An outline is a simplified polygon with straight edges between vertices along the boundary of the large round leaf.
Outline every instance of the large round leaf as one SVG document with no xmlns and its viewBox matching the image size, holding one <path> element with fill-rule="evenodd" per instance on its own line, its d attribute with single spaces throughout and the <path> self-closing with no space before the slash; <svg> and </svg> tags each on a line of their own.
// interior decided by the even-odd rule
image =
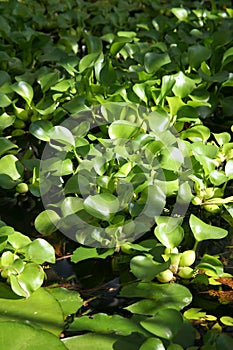
<svg viewBox="0 0 233 350">
<path fill-rule="evenodd" d="M 22 350 L 20 349 L 29 350 L 42 350 L 46 349 L 63 350 L 67 349 L 65 345 L 54 335 L 46 331 L 40 329 L 36 329 L 28 325 L 17 322 L 2 322 L 0 326 L 0 347 L 2 350 L 6 349 L 11 350 Z"/>
<path fill-rule="evenodd" d="M 220 239 L 226 237 L 228 233 L 225 229 L 207 224 L 193 214 L 191 214 L 189 222 L 190 224 L 191 229 L 196 240 L 196 241 L 200 242 L 204 240 L 215 239 Z"/>
<path fill-rule="evenodd" d="M 154 317 L 148 318 L 145 320 L 140 322 L 141 324 L 146 330 L 159 337 L 169 340 L 173 339 L 178 332 L 181 328 L 183 324 L 183 319 L 179 311 L 178 311 L 174 309 L 169 309 L 165 310 L 160 310 Z"/>
<path fill-rule="evenodd" d="M 64 326 L 64 319 L 61 307 L 54 297 L 52 295 L 42 288 L 34 292 L 29 298 L 25 299 L 5 299 L 5 290 L 0 287 L 0 297 L 4 296 L 4 299 L 0 298 L 0 330 L 1 328 L 1 322 L 12 321 L 20 322 L 29 324 L 34 326 L 39 327 L 52 333 L 59 336 Z"/>
<path fill-rule="evenodd" d="M 122 288 L 120 295 L 124 297 L 146 298 L 127 307 L 128 310 L 134 313 L 141 314 L 149 315 L 153 315 L 160 310 L 163 309 L 174 308 L 172 309 L 180 310 L 191 303 L 192 299 L 192 295 L 189 290 L 185 287 L 181 285 L 177 284 L 159 284 L 151 282 L 142 282 L 138 283 L 133 283 L 129 285 Z"/>
</svg>

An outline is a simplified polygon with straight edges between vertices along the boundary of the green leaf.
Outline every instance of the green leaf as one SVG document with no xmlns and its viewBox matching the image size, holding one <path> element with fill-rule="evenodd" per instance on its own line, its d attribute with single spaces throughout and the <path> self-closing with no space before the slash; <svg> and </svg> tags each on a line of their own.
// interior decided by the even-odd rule
<svg viewBox="0 0 233 350">
<path fill-rule="evenodd" d="M 5 94 L 1 92 L 0 93 L 0 107 L 3 108 L 8 107 L 12 102 L 9 97 Z"/>
<path fill-rule="evenodd" d="M 135 135 L 139 129 L 139 127 L 135 124 L 125 120 L 115 120 L 109 127 L 109 131 L 108 129 L 109 136 L 111 139 L 124 138 L 128 139 Z"/>
<path fill-rule="evenodd" d="M 29 264 L 26 264 L 22 272 L 16 276 L 12 274 L 10 276 L 10 282 L 12 290 L 18 295 L 28 298 L 32 293 L 40 288 L 44 280 L 45 275 L 44 271 L 42 267 L 36 264 L 32 263 L 27 263 Z"/>
<path fill-rule="evenodd" d="M 66 289 L 66 288 L 59 287 L 57 288 L 48 288 L 46 289 L 59 303 L 62 309 L 64 316 L 66 317 L 71 314 L 75 314 L 81 307 L 83 305 L 83 301 L 80 296 L 76 291 Z"/>
<path fill-rule="evenodd" d="M 25 256 L 27 260 L 32 261 L 39 264 L 43 264 L 45 262 L 51 263 L 55 263 L 55 254 L 54 249 L 46 240 L 39 238 L 33 241 L 26 246 L 20 251 L 24 251 Z"/>
<path fill-rule="evenodd" d="M 2 349 L 7 349 L 22 350 L 20 349 L 29 350 L 33 349 L 36 350 L 52 349 L 57 350 L 67 350 L 66 346 L 54 335 L 46 331 L 32 327 L 28 325 L 17 322 L 1 322 L 0 333 L 0 340 L 1 338 L 0 344 Z"/>
<path fill-rule="evenodd" d="M 87 69 L 94 66 L 94 65 L 97 61 L 100 55 L 98 52 L 94 52 L 96 53 L 91 53 L 85 56 L 80 60 L 79 65 L 79 72 L 81 73 L 85 71 Z"/>
<path fill-rule="evenodd" d="M 224 325 L 231 326 L 232 328 L 233 324 L 233 317 L 227 316 L 222 316 L 220 319 L 220 320 Z"/>
<path fill-rule="evenodd" d="M 64 320 L 62 311 L 60 305 L 52 295 L 42 288 L 41 288 L 36 291 L 27 299 L 23 298 L 19 299 L 0 299 L 0 322 L 19 321 L 47 331 L 59 336 L 64 326 Z M 2 295 L 2 289 L 0 285 L 0 295 Z"/>
<path fill-rule="evenodd" d="M 36 217 L 35 222 L 35 226 L 36 230 L 42 234 L 47 235 L 48 235 L 57 230 L 57 226 L 56 226 L 60 220 L 60 218 L 56 212 L 52 210 L 47 210 L 43 211 Z"/>
<path fill-rule="evenodd" d="M 228 350 L 232 350 L 233 345 L 233 341 L 232 337 L 227 334 L 223 333 L 217 337 L 216 342 L 217 347 L 215 348 L 218 350 L 223 350 L 221 349 Z"/>
<path fill-rule="evenodd" d="M 210 58 L 211 54 L 211 50 L 207 47 L 199 44 L 195 44 L 195 45 L 189 47 L 188 50 L 188 57 L 190 66 L 196 68 L 200 66 L 202 62 L 207 60 Z"/>
<path fill-rule="evenodd" d="M 39 120 L 32 123 L 29 128 L 30 133 L 37 138 L 43 141 L 50 141 L 49 131 L 53 126 L 53 124 L 47 120 Z"/>
<path fill-rule="evenodd" d="M 75 146 L 75 141 L 73 136 L 69 129 L 66 128 L 62 126 L 55 126 L 47 131 L 50 138 L 51 139 L 66 145 L 71 146 L 69 145 Z"/>
<path fill-rule="evenodd" d="M 14 233 L 10 235 L 9 234 L 8 241 L 12 246 L 14 249 L 18 250 L 18 249 L 27 245 L 31 243 L 31 239 L 27 236 L 22 234 L 22 233 L 15 231 L 14 232 Z"/>
<path fill-rule="evenodd" d="M 145 54 L 144 61 L 145 68 L 146 72 L 151 74 L 156 72 L 163 66 L 171 62 L 171 60 L 168 54 L 169 53 L 161 53 L 149 52 Z"/>
<path fill-rule="evenodd" d="M 109 193 L 104 193 L 92 196 L 88 196 L 84 201 L 84 207 L 87 212 L 91 215 L 97 218 L 104 220 L 108 220 L 116 214 L 119 208 L 119 202 L 118 198 L 113 195 Z"/>
<path fill-rule="evenodd" d="M 167 217 L 164 217 L 164 222 L 161 221 L 162 217 L 160 219 L 160 223 L 156 227 L 154 231 L 154 233 L 157 239 L 166 247 L 171 249 L 180 246 L 178 245 L 182 242 L 184 235 L 184 231 L 177 220 L 173 218 L 169 218 L 167 221 Z"/>
<path fill-rule="evenodd" d="M 123 287 L 119 295 L 123 297 L 136 298 L 146 298 L 125 308 L 133 313 L 149 315 L 154 315 L 158 310 L 172 308 L 178 310 L 180 310 L 191 303 L 192 295 L 189 290 L 185 287 L 176 283 L 172 284 L 163 284 L 163 285 L 151 282 L 141 282 L 137 283 L 133 283 Z"/>
<path fill-rule="evenodd" d="M 15 116 L 11 115 L 6 114 L 8 113 L 4 113 L 0 115 L 0 130 L 4 130 L 5 129 L 13 124 L 15 120 Z"/>
<path fill-rule="evenodd" d="M 177 96 L 183 98 L 187 96 L 194 90 L 195 86 L 195 81 L 188 77 L 181 71 L 180 72 L 174 75 L 173 76 L 175 80 L 175 83 L 172 89 L 173 93 Z"/>
<path fill-rule="evenodd" d="M 97 258 L 104 259 L 108 256 L 112 255 L 114 253 L 114 249 L 100 250 L 96 248 L 80 247 L 74 251 L 74 252 L 71 258 L 71 261 L 75 263 L 77 263 L 80 261 L 93 258 Z"/>
<path fill-rule="evenodd" d="M 157 338 L 147 338 L 145 342 L 144 342 L 140 348 L 140 350 L 165 350 L 165 348 L 161 340 Z"/>
<path fill-rule="evenodd" d="M 220 239 L 226 237 L 228 233 L 225 229 L 207 224 L 198 218 L 193 214 L 191 214 L 189 222 L 191 229 L 196 240 L 196 241 L 200 242 L 204 240 L 213 239 Z"/>
<path fill-rule="evenodd" d="M 140 346 L 145 339 L 146 338 L 137 334 L 132 334 L 128 336 L 123 336 L 115 334 L 106 334 L 90 333 L 85 334 L 64 339 L 63 341 L 66 346 L 69 350 L 86 349 L 90 349 L 90 344 L 94 344 L 96 350 L 112 350 L 115 348 L 116 350 L 120 349 L 135 350 L 139 350 Z"/>
<path fill-rule="evenodd" d="M 115 333 L 121 335 L 129 335 L 133 332 L 142 333 L 147 333 L 143 329 L 139 324 L 140 318 L 134 316 L 131 318 L 126 318 L 119 315 L 109 315 L 100 313 L 95 315 L 91 318 L 88 316 L 83 316 L 75 319 L 69 328 L 69 331 L 77 332 L 78 331 L 88 331 L 100 333 Z"/>
<path fill-rule="evenodd" d="M 0 174 L 8 175 L 12 180 L 16 180 L 20 179 L 23 173 L 23 167 L 22 165 L 17 158 L 13 155 L 6 155 L 0 159 Z"/>
<path fill-rule="evenodd" d="M 1 156 L 5 153 L 6 153 L 10 150 L 16 148 L 17 148 L 19 147 L 15 144 L 11 142 L 11 141 L 4 137 L 0 137 L 0 156 Z"/>
<path fill-rule="evenodd" d="M 27 103 L 30 106 L 34 95 L 32 87 L 27 82 L 21 81 L 19 82 L 18 82 L 13 85 L 12 86 L 12 90 L 14 91 L 22 97 Z"/>
<path fill-rule="evenodd" d="M 154 279 L 156 275 L 165 270 L 169 268 L 170 264 L 170 260 L 164 263 L 159 263 L 153 260 L 153 257 L 149 255 L 137 255 L 131 259 L 130 263 L 130 267 L 131 271 L 138 279 L 145 280 L 149 281 Z"/>
<path fill-rule="evenodd" d="M 183 319 L 182 316 L 179 311 L 178 311 L 174 309 L 167 309 L 165 310 L 161 310 L 157 313 L 156 313 L 154 317 L 149 318 L 143 321 L 141 321 L 141 325 L 148 331 L 155 335 L 168 340 L 172 340 L 178 332 L 182 327 L 183 323 Z"/>
</svg>

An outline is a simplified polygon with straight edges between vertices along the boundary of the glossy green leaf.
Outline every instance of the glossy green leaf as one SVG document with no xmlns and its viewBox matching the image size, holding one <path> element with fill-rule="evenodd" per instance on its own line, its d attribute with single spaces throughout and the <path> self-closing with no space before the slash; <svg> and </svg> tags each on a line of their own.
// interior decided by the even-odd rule
<svg viewBox="0 0 233 350">
<path fill-rule="evenodd" d="M 64 322 L 63 315 L 61 308 L 59 304 L 53 296 L 42 288 L 41 288 L 36 291 L 27 299 L 22 298 L 18 299 L 0 299 L 0 322 L 5 322 L 12 321 L 24 323 L 37 327 L 50 332 L 58 336 L 59 336 L 64 326 Z M 2 294 L 2 290 L 0 287 L 0 297 Z"/>
<path fill-rule="evenodd" d="M 139 279 L 149 281 L 155 278 L 156 275 L 165 270 L 169 268 L 170 264 L 170 260 L 165 263 L 159 263 L 153 260 L 153 257 L 149 255 L 137 255 L 131 259 L 130 264 L 130 268 L 132 273 Z"/>
<path fill-rule="evenodd" d="M 149 350 L 153 349 L 156 350 L 165 350 L 165 348 L 161 340 L 157 338 L 147 338 L 145 342 L 144 342 L 140 348 L 140 350 Z"/>
<path fill-rule="evenodd" d="M 229 326 L 233 326 L 233 317 L 227 316 L 222 316 L 220 319 L 221 322 L 225 325 Z"/>
<path fill-rule="evenodd" d="M 145 54 L 144 61 L 145 68 L 147 73 L 154 73 L 158 71 L 161 67 L 171 62 L 171 60 L 168 54 L 169 53 L 161 53 L 149 52 Z"/>
<path fill-rule="evenodd" d="M 35 262 L 39 264 L 43 264 L 44 262 L 55 263 L 55 253 L 53 247 L 46 240 L 39 238 L 37 238 L 28 245 L 22 249 L 24 252 L 27 260 Z"/>
<path fill-rule="evenodd" d="M 26 101 L 28 105 L 32 105 L 31 104 L 33 97 L 34 93 L 32 87 L 28 83 L 24 81 L 19 81 L 21 82 L 18 82 L 13 85 L 12 86 L 12 90 L 16 92 L 19 95 Z"/>
<path fill-rule="evenodd" d="M 5 129 L 13 124 L 15 120 L 15 116 L 11 115 L 10 115 L 5 112 L 6 113 L 1 114 L 0 117 L 0 130 L 4 130 Z"/>
<path fill-rule="evenodd" d="M 131 138 L 131 137 L 136 135 L 136 134 L 139 129 L 139 127 L 135 124 L 125 120 L 116 120 L 118 121 L 114 121 L 109 127 L 109 131 L 108 129 L 109 136 L 111 139 L 124 138 Z"/>
<path fill-rule="evenodd" d="M 14 232 L 14 233 L 9 235 L 8 240 L 9 244 L 10 243 L 14 249 L 18 249 L 27 245 L 31 243 L 31 239 L 27 236 L 22 234 L 22 233 L 15 231 Z"/>
<path fill-rule="evenodd" d="M 1 156 L 5 153 L 6 153 L 10 150 L 16 148 L 17 148 L 19 147 L 15 144 L 11 142 L 11 141 L 4 137 L 0 137 L 0 156 Z"/>
<path fill-rule="evenodd" d="M 75 318 L 74 322 L 70 325 L 69 330 L 77 332 L 78 331 L 91 331 L 93 332 L 110 334 L 114 332 L 120 335 L 129 335 L 133 332 L 142 333 L 146 333 L 140 325 L 138 316 L 134 316 L 131 318 L 126 318 L 119 315 L 109 315 L 100 313 L 93 316 L 93 318 L 89 318 L 88 316 L 83 316 L 79 318 Z"/>
<path fill-rule="evenodd" d="M 174 75 L 175 83 L 172 89 L 173 93 L 177 96 L 183 98 L 187 96 L 192 92 L 195 87 L 195 81 L 188 77 L 182 72 L 180 70 L 180 72 Z"/>
<path fill-rule="evenodd" d="M 189 222 L 192 231 L 195 238 L 198 242 L 205 240 L 212 239 L 220 239 L 226 237 L 228 233 L 225 229 L 207 224 L 193 214 L 191 214 Z"/>
<path fill-rule="evenodd" d="M 189 290 L 185 287 L 176 283 L 172 284 L 165 284 L 163 285 L 151 282 L 141 282 L 137 283 L 133 283 L 127 286 L 123 287 L 120 293 L 121 297 L 136 298 L 146 298 L 131 305 L 125 308 L 134 313 L 149 315 L 154 315 L 158 310 L 170 308 L 180 310 L 191 303 L 192 295 Z"/>
<path fill-rule="evenodd" d="M 62 126 L 54 126 L 54 127 L 48 130 L 48 132 L 50 139 L 54 140 L 60 143 L 70 146 L 70 145 L 75 146 L 75 142 L 74 137 L 70 131 L 70 130 Z"/>
<path fill-rule="evenodd" d="M 108 220 L 116 214 L 119 208 L 119 202 L 118 198 L 113 195 L 109 193 L 104 193 L 92 196 L 88 196 L 84 201 L 84 207 L 87 212 L 91 215 L 97 218 L 104 220 Z"/>
<path fill-rule="evenodd" d="M 3 108 L 8 107 L 12 102 L 11 100 L 7 95 L 0 92 L 0 107 Z"/>
<path fill-rule="evenodd" d="M 53 124 L 47 120 L 37 120 L 30 125 L 29 130 L 31 134 L 40 140 L 44 141 L 48 141 L 50 140 L 49 131 L 53 126 Z"/>
<path fill-rule="evenodd" d="M 6 155 L 0 159 L 0 174 L 3 174 L 8 176 L 13 180 L 19 180 L 23 173 L 23 167 L 22 165 L 17 158 L 13 155 Z"/>
<path fill-rule="evenodd" d="M 79 72 L 81 73 L 85 71 L 87 69 L 91 67 L 93 67 L 97 60 L 99 56 L 99 53 L 97 52 L 98 53 L 94 52 L 96 53 L 91 53 L 85 56 L 80 60 L 79 65 Z"/>
<path fill-rule="evenodd" d="M 88 349 L 91 343 L 95 345 L 95 350 L 111 350 L 115 347 L 116 349 L 139 350 L 140 346 L 145 339 L 144 337 L 137 334 L 133 334 L 128 336 L 122 336 L 114 334 L 115 333 L 109 334 L 88 333 L 86 334 L 72 337 L 64 339 L 63 342 L 68 349 L 69 350 L 75 350 L 79 348 L 84 349 Z"/>
<path fill-rule="evenodd" d="M 41 266 L 36 265 L 38 264 L 31 263 L 27 263 L 29 264 L 26 264 L 22 272 L 18 275 L 11 274 L 10 277 L 10 282 L 12 290 L 18 295 L 29 298 L 32 293 L 40 288 L 44 280 L 45 275 L 44 271 Z"/>
<path fill-rule="evenodd" d="M 155 228 L 154 233 L 157 239 L 165 246 L 169 248 L 174 248 L 179 246 L 179 245 L 182 241 L 184 237 L 184 232 L 183 228 L 179 225 L 170 225 L 169 226 L 167 222 L 162 223 L 162 222 Z"/>
<path fill-rule="evenodd" d="M 207 60 L 209 59 L 211 55 L 211 51 L 208 47 L 198 44 L 191 46 L 188 49 L 188 57 L 190 66 L 195 68 L 199 67 L 202 62 Z"/>
<path fill-rule="evenodd" d="M 43 350 L 47 348 L 59 350 L 67 350 L 66 346 L 54 335 L 46 331 L 32 327 L 29 325 L 23 324 L 19 322 L 1 322 L 0 333 L 0 345 L 2 349 L 9 349 L 20 350 L 22 349 L 27 350 L 31 350 L 33 345 L 33 349 L 38 350 Z"/>
<path fill-rule="evenodd" d="M 57 225 L 60 219 L 60 218 L 56 212 L 52 210 L 46 210 L 44 211 L 43 211 L 36 217 L 35 222 L 35 226 L 36 230 L 42 234 L 47 235 L 48 235 L 57 230 Z"/>
<path fill-rule="evenodd" d="M 232 177 L 233 179 L 233 160 L 229 159 L 231 160 L 228 160 L 225 166 L 225 172 L 227 177 L 231 179 Z"/>
<path fill-rule="evenodd" d="M 97 258 L 104 259 L 108 256 L 112 255 L 114 253 L 114 249 L 110 249 L 104 250 L 106 249 L 100 250 L 102 249 L 98 250 L 97 248 L 79 247 L 74 252 L 71 258 L 71 261 L 75 263 L 79 263 L 78 262 L 86 259 Z"/>
<path fill-rule="evenodd" d="M 182 316 L 179 311 L 178 311 L 174 309 L 165 309 L 167 310 L 162 310 L 158 312 L 155 316 L 147 319 L 143 321 L 141 321 L 141 325 L 148 331 L 155 335 L 165 339 L 169 340 L 173 339 L 180 329 L 182 328 L 183 322 Z"/>
<path fill-rule="evenodd" d="M 80 296 L 76 291 L 65 289 L 67 288 L 60 287 L 56 287 L 58 288 L 48 288 L 46 289 L 59 303 L 62 309 L 64 315 L 67 317 L 68 315 L 76 313 L 82 306 L 83 305 L 83 301 Z"/>
</svg>

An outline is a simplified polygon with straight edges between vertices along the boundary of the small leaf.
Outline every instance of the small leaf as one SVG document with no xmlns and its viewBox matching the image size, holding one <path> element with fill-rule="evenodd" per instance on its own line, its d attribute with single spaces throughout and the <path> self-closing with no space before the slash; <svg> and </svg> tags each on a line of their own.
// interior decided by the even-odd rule
<svg viewBox="0 0 233 350">
<path fill-rule="evenodd" d="M 9 97 L 5 94 L 1 92 L 0 93 L 0 107 L 3 108 L 8 107 L 12 102 Z"/>
<path fill-rule="evenodd" d="M 4 137 L 0 137 L 0 156 L 1 156 L 5 153 L 6 153 L 10 150 L 14 148 L 18 148 L 19 147 L 15 144 L 11 142 L 11 141 Z"/>
<path fill-rule="evenodd" d="M 207 61 L 210 57 L 211 55 L 211 51 L 209 48 L 199 44 L 195 44 L 197 45 L 190 46 L 188 49 L 188 57 L 190 66 L 196 68 L 200 66 L 200 65 L 203 61 Z"/>
<path fill-rule="evenodd" d="M 171 249 L 180 246 L 178 245 L 182 242 L 184 235 L 184 231 L 182 227 L 178 224 L 174 226 L 175 225 L 170 225 L 169 226 L 167 222 L 162 222 L 155 228 L 154 233 L 157 239 L 166 247 Z"/>
<path fill-rule="evenodd" d="M 13 91 L 14 91 L 22 97 L 28 104 L 30 106 L 34 95 L 32 87 L 27 82 L 21 81 L 17 83 L 16 83 L 13 85 L 12 86 Z"/>
<path fill-rule="evenodd" d="M 228 233 L 225 229 L 207 224 L 198 218 L 193 214 L 191 214 L 189 222 L 191 229 L 196 240 L 196 241 L 200 242 L 204 240 L 213 239 L 220 239 L 226 237 Z"/>
<path fill-rule="evenodd" d="M 135 124 L 125 120 L 115 120 L 109 127 L 109 131 L 108 129 L 109 136 L 111 139 L 124 138 L 129 138 L 135 135 L 139 129 L 139 127 Z"/>
<path fill-rule="evenodd" d="M 159 263 L 153 260 L 153 257 L 149 255 L 145 256 L 146 255 L 137 255 L 131 259 L 130 263 L 130 267 L 131 271 L 138 279 L 145 280 L 149 281 L 154 279 L 156 275 L 165 270 L 169 268 L 170 264 L 170 260 L 165 263 Z"/>
<path fill-rule="evenodd" d="M 60 218 L 56 212 L 52 210 L 44 210 L 46 211 L 42 211 L 36 218 L 35 222 L 35 226 L 36 230 L 42 234 L 48 235 L 57 230 L 57 225 L 60 219 Z"/>
<path fill-rule="evenodd" d="M 88 196 L 84 201 L 84 207 L 87 212 L 97 218 L 104 220 L 108 220 L 116 214 L 119 208 L 119 202 L 118 198 L 113 195 L 109 193 L 103 193 L 96 195 L 92 196 Z"/>
<path fill-rule="evenodd" d="M 66 145 L 70 145 L 75 146 L 75 141 L 73 136 L 69 129 L 66 128 L 62 126 L 55 126 L 47 131 L 50 138 L 51 139 Z"/>
<path fill-rule="evenodd" d="M 39 238 L 37 239 L 36 239 L 25 247 L 23 250 L 25 254 L 27 260 L 35 262 L 39 264 L 43 264 L 44 262 L 55 263 L 55 253 L 53 247 L 46 240 Z"/>
<path fill-rule="evenodd" d="M 114 253 L 114 249 L 106 249 L 108 250 L 102 249 L 83 247 L 78 247 L 74 252 L 71 258 L 71 261 L 75 263 L 77 263 L 80 261 L 93 258 L 97 258 L 104 259 L 108 256 L 112 255 Z"/>
<path fill-rule="evenodd" d="M 194 90 L 195 84 L 194 80 L 193 80 L 185 75 L 181 70 L 180 72 L 174 75 L 175 83 L 172 89 L 173 93 L 177 96 L 181 97 L 182 98 L 187 96 Z"/>
<path fill-rule="evenodd" d="M 39 139 L 43 141 L 50 141 L 49 131 L 53 126 L 53 124 L 47 120 L 37 120 L 30 125 L 29 130 L 32 135 Z"/>
<path fill-rule="evenodd" d="M 144 63 L 146 72 L 149 73 L 154 73 L 160 69 L 163 66 L 171 62 L 171 60 L 168 54 L 166 53 L 161 53 L 149 52 L 145 54 Z"/>
<path fill-rule="evenodd" d="M 17 158 L 13 155 L 6 155 L 0 159 L 0 174 L 8 175 L 12 180 L 19 180 L 23 173 L 23 167 L 22 165 Z"/>
<path fill-rule="evenodd" d="M 165 348 L 161 340 L 157 338 L 147 338 L 145 342 L 142 345 L 139 350 L 152 350 L 150 349 L 157 350 L 165 350 Z"/>
</svg>

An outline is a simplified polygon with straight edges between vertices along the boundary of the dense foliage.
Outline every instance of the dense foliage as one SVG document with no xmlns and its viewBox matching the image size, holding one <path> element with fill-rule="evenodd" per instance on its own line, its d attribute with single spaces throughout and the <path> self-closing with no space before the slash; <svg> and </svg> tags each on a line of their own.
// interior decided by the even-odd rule
<svg viewBox="0 0 233 350">
<path fill-rule="evenodd" d="M 190 1 L 124 0 L 120 1 L 48 0 L 0 0 L 0 208 L 1 212 L 0 231 L 0 348 L 7 349 L 84 349 L 109 350 L 113 349 L 168 350 L 231 350 L 233 346 L 233 278 L 231 274 L 232 263 L 233 191 L 233 143 L 231 138 L 233 129 L 233 36 L 233 11 L 230 1 Z"/>
</svg>

